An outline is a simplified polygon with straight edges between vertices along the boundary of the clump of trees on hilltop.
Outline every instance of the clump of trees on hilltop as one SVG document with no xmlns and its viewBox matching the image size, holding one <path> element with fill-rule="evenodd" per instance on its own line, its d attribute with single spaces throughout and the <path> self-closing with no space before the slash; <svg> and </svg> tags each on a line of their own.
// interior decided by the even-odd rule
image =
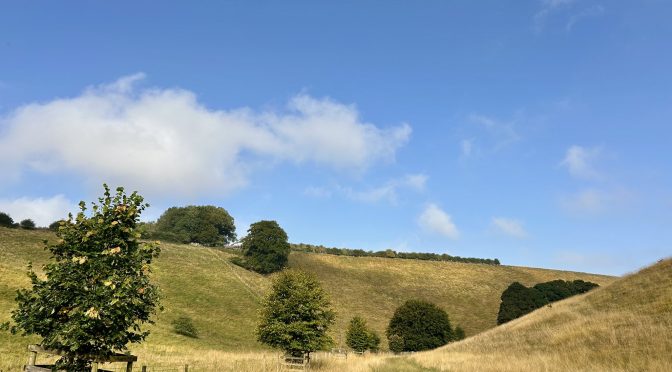
<svg viewBox="0 0 672 372">
<path fill-rule="evenodd" d="M 145 230 L 144 237 L 186 244 L 191 243 L 196 243 L 208 246 L 222 246 L 236 240 L 234 219 L 224 208 L 207 205 L 200 206 L 172 207 L 165 211 L 154 224 L 150 223 L 143 226 Z"/>
<path fill-rule="evenodd" d="M 502 324 L 522 316 L 546 305 L 578 294 L 584 293 L 598 286 L 598 284 L 581 280 L 568 281 L 560 280 L 548 281 L 550 282 L 541 283 L 529 288 L 518 282 L 513 283 L 501 294 L 501 302 L 498 314 L 497 324 Z"/>
<path fill-rule="evenodd" d="M 360 249 L 334 248 L 325 247 L 321 245 L 315 245 L 300 243 L 298 244 L 292 244 L 292 250 L 301 252 L 314 253 L 322 253 L 342 256 L 365 257 L 376 257 L 391 258 L 412 259 L 434 261 L 447 261 L 469 263 L 476 263 L 494 265 L 501 265 L 498 259 L 492 259 L 476 258 L 453 256 L 446 254 L 408 252 L 398 252 L 390 249 L 383 251 L 367 251 Z"/>
</svg>

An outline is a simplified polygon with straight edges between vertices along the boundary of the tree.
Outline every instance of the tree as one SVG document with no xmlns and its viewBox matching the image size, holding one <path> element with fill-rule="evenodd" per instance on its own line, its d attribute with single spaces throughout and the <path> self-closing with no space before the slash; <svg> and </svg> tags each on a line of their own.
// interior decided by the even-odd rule
<svg viewBox="0 0 672 372">
<path fill-rule="evenodd" d="M 104 185 L 104 196 L 92 205 L 90 218 L 85 215 L 86 203 L 80 202 L 80 211 L 74 219 L 72 213 L 55 234 L 59 239 L 56 244 L 46 245 L 52 256 L 52 261 L 43 266 L 44 279 L 30 268 L 29 275 L 33 288 L 18 290 L 16 300 L 19 307 L 12 312 L 12 332 L 42 336 L 42 347 L 62 350 L 66 353 L 56 363 L 56 369 L 80 371 L 89 367 L 91 356 L 106 357 L 115 352 L 126 350 L 127 344 L 142 342 L 150 333 L 141 329 L 142 323 L 152 323 L 150 318 L 158 304 L 159 296 L 157 287 L 150 282 L 151 262 L 159 253 L 158 243 L 138 243 L 136 227 L 140 213 L 149 205 L 143 203 L 143 198 L 135 192 L 128 197 L 122 188 L 117 188 L 115 195 L 111 195 L 108 186 Z"/>
<path fill-rule="evenodd" d="M 226 244 L 235 240 L 236 236 L 235 231 L 234 218 L 223 208 L 209 205 L 202 206 L 172 207 L 165 211 L 157 221 L 154 230 L 154 237 L 160 239 L 181 243 L 197 243 L 209 246 L 221 246 Z"/>
<path fill-rule="evenodd" d="M 355 351 L 359 352 L 363 352 L 367 350 L 377 351 L 379 347 L 380 339 L 377 334 L 368 328 L 364 319 L 358 316 L 356 316 L 351 319 L 346 335 L 346 344 Z"/>
<path fill-rule="evenodd" d="M 498 313 L 497 324 L 501 324 L 517 318 L 547 304 L 549 302 L 540 291 L 534 288 L 528 288 L 518 282 L 513 282 L 502 294 L 500 308 Z"/>
<path fill-rule="evenodd" d="M 36 226 L 35 222 L 31 219 L 23 219 L 19 224 L 21 228 L 31 230 L 36 228 Z"/>
<path fill-rule="evenodd" d="M 287 263 L 290 250 L 290 246 L 287 235 L 284 230 L 280 227 L 276 221 L 260 221 L 252 224 L 248 230 L 248 235 L 242 239 L 242 247 L 244 260 L 240 262 L 243 266 L 256 272 L 266 274 L 281 270 Z"/>
<path fill-rule="evenodd" d="M 447 313 L 436 305 L 425 301 L 415 300 L 409 300 L 397 308 L 387 328 L 386 335 L 391 343 L 393 335 L 401 338 L 403 345 L 400 351 L 418 351 L 432 349 L 444 345 L 453 340 L 453 333 Z"/>
<path fill-rule="evenodd" d="M 598 286 L 597 284 L 580 280 L 571 281 L 558 280 L 555 280 L 543 283 L 538 283 L 530 289 L 517 282 L 512 283 L 502 294 L 500 307 L 498 315 L 497 323 L 501 324 L 517 318 L 535 310 L 549 303 L 557 301 L 579 294 L 584 293 Z"/>
<path fill-rule="evenodd" d="M 48 227 L 49 230 L 54 232 L 58 231 L 59 227 L 60 227 L 63 220 L 59 220 L 51 223 Z"/>
<path fill-rule="evenodd" d="M 15 227 L 14 222 L 14 221 L 10 216 L 9 214 L 2 212 L 0 212 L 0 226 L 12 228 Z"/>
<path fill-rule="evenodd" d="M 282 349 L 286 354 L 297 357 L 308 355 L 314 351 L 324 349 L 334 343 L 327 333 L 328 328 L 333 324 L 335 316 L 326 293 L 320 285 L 316 277 L 312 274 L 296 270 L 284 270 L 273 282 L 271 291 L 264 301 L 262 306 L 260 322 L 257 329 L 257 336 L 259 341 L 272 347 Z"/>
</svg>

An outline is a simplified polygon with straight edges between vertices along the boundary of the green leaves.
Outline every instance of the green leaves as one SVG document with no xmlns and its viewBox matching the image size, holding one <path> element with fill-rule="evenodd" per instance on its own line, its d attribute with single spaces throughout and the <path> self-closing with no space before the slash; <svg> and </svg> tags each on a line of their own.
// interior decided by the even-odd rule
<svg viewBox="0 0 672 372">
<path fill-rule="evenodd" d="M 357 316 L 351 319 L 346 335 L 346 343 L 349 347 L 358 352 L 363 352 L 367 350 L 376 351 L 378 350 L 380 339 L 377 334 L 368 328 L 364 319 Z"/>
<path fill-rule="evenodd" d="M 141 341 L 149 334 L 140 330 L 140 324 L 152 322 L 150 318 L 159 302 L 159 290 L 150 282 L 151 262 L 161 252 L 157 243 L 141 243 L 136 240 L 136 229 L 140 213 L 148 206 L 136 192 L 126 196 L 122 187 L 117 189 L 113 196 L 108 187 L 104 185 L 105 192 L 98 204 L 93 204 L 91 216 L 85 216 L 86 204 L 80 201 L 80 211 L 74 219 L 72 215 L 61 223 L 57 232 L 58 243 L 46 246 L 52 255 L 52 261 L 43 267 L 47 279 L 41 279 L 29 268 L 32 288 L 19 290 L 16 299 L 18 308 L 12 312 L 13 332 L 41 335 L 43 347 L 71 351 L 58 362 L 57 367 L 69 370 L 76 370 L 87 367 L 88 362 L 82 355 L 106 356 L 118 351 L 124 351 L 128 343 Z"/>
<path fill-rule="evenodd" d="M 335 314 L 331 308 L 326 293 L 322 288 L 314 275 L 296 270 L 287 270 L 280 273 L 273 283 L 272 291 L 264 301 L 261 313 L 261 320 L 257 330 L 257 335 L 259 341 L 272 347 L 279 348 L 294 356 L 302 356 L 307 353 L 325 348 L 333 343 L 331 339 L 327 334 L 327 330 L 334 323 Z"/>
<path fill-rule="evenodd" d="M 248 230 L 248 235 L 242 239 L 242 246 L 244 258 L 243 266 L 259 273 L 265 274 L 275 272 L 281 270 L 287 263 L 290 250 L 290 246 L 286 232 L 280 227 L 276 221 L 267 221 L 263 220 L 252 224 Z"/>
</svg>

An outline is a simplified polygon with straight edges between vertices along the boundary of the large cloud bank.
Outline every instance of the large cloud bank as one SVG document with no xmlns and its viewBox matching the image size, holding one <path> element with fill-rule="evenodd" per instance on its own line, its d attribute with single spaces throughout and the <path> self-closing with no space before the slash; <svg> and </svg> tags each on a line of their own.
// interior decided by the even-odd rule
<svg viewBox="0 0 672 372">
<path fill-rule="evenodd" d="M 27 171 L 42 173 L 73 172 L 95 182 L 106 181 L 166 194 L 192 194 L 207 190 L 229 192 L 247 184 L 249 175 L 260 164 L 287 162 L 328 167 L 333 169 L 360 172 L 376 163 L 393 161 L 396 151 L 408 141 L 412 129 L 406 124 L 384 129 L 361 120 L 356 107 L 326 99 L 319 99 L 303 94 L 293 97 L 284 109 L 275 111 L 258 111 L 248 108 L 225 110 L 210 109 L 199 103 L 194 93 L 180 89 L 136 89 L 134 84 L 145 76 L 137 74 L 107 85 L 88 88 L 79 96 L 22 106 L 0 120 L 0 158 L 5 160 L 0 165 L 0 171 L 14 181 Z"/>
</svg>

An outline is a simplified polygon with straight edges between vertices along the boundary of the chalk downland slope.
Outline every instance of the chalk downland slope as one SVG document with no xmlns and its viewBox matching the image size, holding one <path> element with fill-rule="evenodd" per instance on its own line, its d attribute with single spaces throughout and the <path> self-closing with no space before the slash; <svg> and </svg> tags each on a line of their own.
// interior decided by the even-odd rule
<svg viewBox="0 0 672 372">
<path fill-rule="evenodd" d="M 345 330 L 350 319 L 356 315 L 363 316 L 381 337 L 386 348 L 384 330 L 395 309 L 407 299 L 416 298 L 432 301 L 445 309 L 453 323 L 462 326 L 469 336 L 495 327 L 501 292 L 514 280 L 529 285 L 556 279 L 571 280 L 580 279 L 604 285 L 614 281 L 614 277 L 562 271 L 508 266 L 379 258 L 362 258 L 291 252 L 289 266 L 315 273 L 331 297 L 337 318 L 332 334 L 337 346 L 345 346 Z M 162 290 L 164 310 L 156 318 L 156 325 L 150 327 L 152 333 L 144 345 L 131 345 L 132 352 L 148 363 L 198 365 L 205 360 L 230 364 L 231 358 L 249 360 L 268 357 L 266 348 L 256 342 L 254 333 L 260 301 L 269 289 L 271 277 L 252 273 L 230 263 L 232 253 L 216 249 L 163 243 L 161 255 L 154 265 L 154 277 Z M 0 228 L 0 322 L 8 320 L 14 301 L 16 289 L 30 285 L 26 274 L 26 264 L 31 260 L 37 269 L 49 259 L 49 253 L 43 250 L 42 239 L 56 239 L 51 232 Z M 38 339 L 10 335 L 0 330 L 0 370 L 9 370 L 25 363 L 27 356 L 24 346 Z M 199 339 L 193 339 L 173 333 L 171 322 L 182 315 L 191 317 L 199 332 Z"/>
<path fill-rule="evenodd" d="M 605 287 L 547 306 L 525 316 L 455 344 L 412 356 L 407 362 L 436 370 L 469 371 L 672 371 L 672 259 L 667 259 L 632 275 L 623 278 Z M 402 360 L 390 359 L 380 371 L 396 370 Z"/>
</svg>

